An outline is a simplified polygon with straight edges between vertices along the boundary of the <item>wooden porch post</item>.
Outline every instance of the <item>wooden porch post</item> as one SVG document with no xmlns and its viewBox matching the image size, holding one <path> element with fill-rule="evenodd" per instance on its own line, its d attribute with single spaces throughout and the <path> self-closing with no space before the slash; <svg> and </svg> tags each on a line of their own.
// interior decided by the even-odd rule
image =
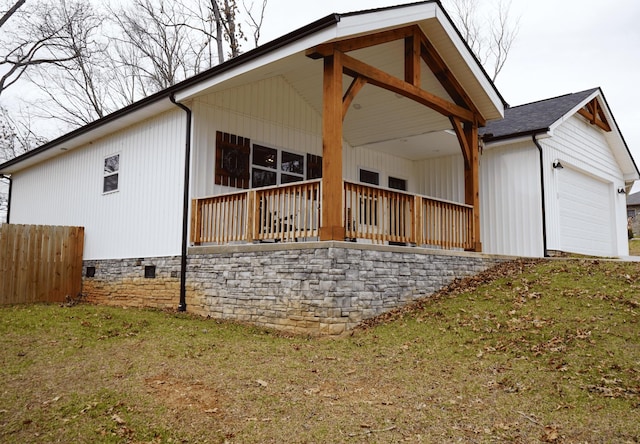
<svg viewBox="0 0 640 444">
<path fill-rule="evenodd" d="M 479 155 L 478 128 L 477 124 L 466 123 L 464 126 L 464 134 L 467 141 L 467 146 L 469 150 L 468 162 L 465 162 L 465 203 L 473 206 L 473 251 L 479 252 L 483 251 L 480 239 L 480 216 L 479 193 Z"/>
<path fill-rule="evenodd" d="M 342 145 L 343 120 L 342 78 L 343 72 L 342 53 L 335 50 L 333 54 L 324 58 L 323 99 L 323 150 L 322 199 L 321 203 L 322 213 L 320 240 L 345 240 L 345 229 L 342 218 L 343 200 L 343 168 Z"/>
</svg>

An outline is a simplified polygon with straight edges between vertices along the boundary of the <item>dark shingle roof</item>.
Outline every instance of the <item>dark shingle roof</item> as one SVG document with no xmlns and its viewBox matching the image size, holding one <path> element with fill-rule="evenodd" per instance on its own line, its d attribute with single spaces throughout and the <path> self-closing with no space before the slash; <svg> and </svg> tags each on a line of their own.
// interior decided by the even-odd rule
<svg viewBox="0 0 640 444">
<path fill-rule="evenodd" d="M 552 124 L 564 116 L 572 109 L 598 90 L 598 87 L 584 91 L 565 95 L 505 109 L 504 119 L 487 122 L 486 127 L 480 129 L 480 133 L 485 141 L 490 141 L 534 134 L 547 131 Z"/>
</svg>

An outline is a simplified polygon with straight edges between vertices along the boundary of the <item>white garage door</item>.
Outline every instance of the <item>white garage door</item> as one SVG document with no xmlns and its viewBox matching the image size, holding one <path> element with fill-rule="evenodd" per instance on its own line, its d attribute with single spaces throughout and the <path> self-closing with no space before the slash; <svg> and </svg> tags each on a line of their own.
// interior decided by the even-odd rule
<svg viewBox="0 0 640 444">
<path fill-rule="evenodd" d="M 560 235 L 560 247 L 562 251 L 601 256 L 609 256 L 614 254 L 614 242 L 612 197 L 613 193 L 610 183 L 603 182 L 570 168 L 566 167 L 558 172 L 559 207 L 560 223 L 559 229 Z"/>
</svg>

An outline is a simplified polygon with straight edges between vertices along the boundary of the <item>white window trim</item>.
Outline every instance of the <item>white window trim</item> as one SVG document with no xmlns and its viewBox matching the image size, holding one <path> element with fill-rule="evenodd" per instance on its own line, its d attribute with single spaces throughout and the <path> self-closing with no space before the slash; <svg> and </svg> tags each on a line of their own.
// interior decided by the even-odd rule
<svg viewBox="0 0 640 444">
<path fill-rule="evenodd" d="M 122 162 L 122 156 L 120 152 L 116 152 L 108 155 L 105 155 L 102 160 L 102 166 L 103 174 L 101 184 L 102 195 L 108 195 L 120 192 L 120 187 L 121 183 L 120 178 L 122 167 L 121 160 Z M 118 155 L 118 171 L 108 174 L 104 172 L 104 168 L 105 162 L 108 158 L 114 157 Z M 105 179 L 109 177 L 114 175 L 118 175 L 118 184 L 116 189 L 108 191 L 104 191 Z"/>
<path fill-rule="evenodd" d="M 282 174 L 298 177 L 300 177 L 302 181 L 306 180 L 307 171 L 307 159 L 306 152 L 301 152 L 296 150 L 280 147 L 265 143 L 257 142 L 251 142 L 250 163 L 250 178 L 251 188 L 255 188 L 253 181 L 253 169 L 255 168 L 259 170 L 272 172 L 276 172 L 276 186 L 282 185 L 281 178 Z M 276 168 L 272 169 L 261 165 L 253 164 L 254 145 L 258 145 L 270 149 L 276 150 Z M 302 170 L 302 174 L 295 173 L 284 171 L 282 171 L 282 153 L 285 152 L 301 156 L 303 161 Z M 290 182 L 284 185 L 291 183 L 296 183 L 294 182 Z"/>
</svg>

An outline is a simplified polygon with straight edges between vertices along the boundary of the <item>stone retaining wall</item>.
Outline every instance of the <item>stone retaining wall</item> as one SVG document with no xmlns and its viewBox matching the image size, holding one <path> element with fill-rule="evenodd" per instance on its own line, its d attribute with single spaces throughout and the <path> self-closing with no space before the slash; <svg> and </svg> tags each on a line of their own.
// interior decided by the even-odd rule
<svg viewBox="0 0 640 444">
<path fill-rule="evenodd" d="M 295 333 L 315 335 L 337 335 L 351 329 L 361 321 L 435 292 L 455 279 L 475 274 L 510 258 L 469 253 L 406 247 L 369 245 L 345 242 L 313 242 L 315 243 L 267 244 L 190 248 L 187 275 L 187 311 L 222 319 L 234 320 Z M 135 260 L 85 261 L 85 266 L 96 266 L 96 277 L 84 279 L 84 289 L 89 301 L 114 305 L 177 308 L 179 301 L 179 283 L 180 257 Z M 144 278 L 144 267 L 149 264 L 156 265 L 156 278 Z"/>
</svg>

